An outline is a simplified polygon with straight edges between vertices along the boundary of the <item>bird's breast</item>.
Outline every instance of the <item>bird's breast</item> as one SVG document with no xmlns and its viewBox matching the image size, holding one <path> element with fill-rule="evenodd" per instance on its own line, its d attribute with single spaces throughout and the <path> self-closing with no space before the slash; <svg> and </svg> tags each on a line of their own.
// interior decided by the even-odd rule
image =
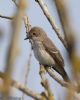
<svg viewBox="0 0 80 100">
<path fill-rule="evenodd" d="M 50 66 L 55 65 L 55 61 L 54 60 L 48 52 L 47 52 L 42 44 L 43 43 L 36 43 L 34 44 L 33 45 L 33 50 L 35 57 L 39 62 L 40 64 L 49 65 Z"/>
</svg>

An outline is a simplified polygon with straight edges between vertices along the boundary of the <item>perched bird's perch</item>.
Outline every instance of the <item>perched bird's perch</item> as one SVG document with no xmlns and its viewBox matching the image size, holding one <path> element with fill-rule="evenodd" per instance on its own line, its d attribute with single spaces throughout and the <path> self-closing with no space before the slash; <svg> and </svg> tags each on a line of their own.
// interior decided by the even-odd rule
<svg viewBox="0 0 80 100">
<path fill-rule="evenodd" d="M 65 82 L 65 81 L 56 76 L 50 68 L 46 68 L 46 70 L 51 77 L 55 80 L 62 86 L 68 89 L 69 89 L 71 86 L 73 90 L 77 92 L 79 92 L 79 90 L 78 85 L 76 85 L 72 83 Z"/>
<path fill-rule="evenodd" d="M 54 100 L 54 97 L 50 88 L 49 82 L 48 81 L 46 77 L 46 71 L 44 66 L 42 65 L 40 65 L 40 73 L 39 71 L 41 78 L 41 83 L 44 88 L 45 88 L 45 92 L 43 92 L 44 96 L 43 94 L 43 98 L 45 98 L 45 100 Z M 43 100 L 43 99 L 42 98 L 42 100 Z"/>
</svg>

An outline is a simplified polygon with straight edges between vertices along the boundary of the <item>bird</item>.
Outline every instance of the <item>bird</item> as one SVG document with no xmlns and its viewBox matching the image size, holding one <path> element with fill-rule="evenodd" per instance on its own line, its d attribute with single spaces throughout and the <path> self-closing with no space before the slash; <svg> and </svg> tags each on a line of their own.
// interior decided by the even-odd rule
<svg viewBox="0 0 80 100">
<path fill-rule="evenodd" d="M 64 68 L 64 60 L 60 52 L 51 40 L 47 35 L 45 31 L 44 32 L 43 28 L 37 26 L 33 26 L 35 27 L 32 27 L 28 33 L 26 38 L 24 40 L 30 39 L 28 40 L 30 40 L 31 46 L 32 47 L 35 58 L 40 62 L 38 63 L 46 67 L 50 67 L 54 70 L 59 74 L 62 76 L 63 80 L 68 81 L 69 81 L 69 78 Z"/>
</svg>

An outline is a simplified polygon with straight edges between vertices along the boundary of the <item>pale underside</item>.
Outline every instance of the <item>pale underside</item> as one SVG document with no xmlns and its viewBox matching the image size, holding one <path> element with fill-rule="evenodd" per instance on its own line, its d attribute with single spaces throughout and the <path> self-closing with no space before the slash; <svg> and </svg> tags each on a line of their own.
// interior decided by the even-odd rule
<svg viewBox="0 0 80 100">
<path fill-rule="evenodd" d="M 55 65 L 55 61 L 54 60 L 48 52 L 46 51 L 41 42 L 37 41 L 38 42 L 32 43 L 33 46 L 33 50 L 35 58 L 39 61 L 39 63 L 44 65 L 53 66 Z"/>
</svg>

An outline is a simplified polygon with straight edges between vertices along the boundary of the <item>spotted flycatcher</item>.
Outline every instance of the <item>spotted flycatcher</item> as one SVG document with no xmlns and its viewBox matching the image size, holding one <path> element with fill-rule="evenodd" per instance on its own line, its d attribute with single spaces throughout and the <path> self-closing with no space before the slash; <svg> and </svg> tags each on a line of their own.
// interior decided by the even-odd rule
<svg viewBox="0 0 80 100">
<path fill-rule="evenodd" d="M 45 66 L 45 67 L 49 66 L 50 68 L 50 66 L 63 77 L 64 80 L 67 81 L 69 80 L 68 76 L 64 69 L 64 61 L 59 51 L 53 43 L 48 37 L 44 30 L 42 28 L 38 27 L 33 27 L 29 32 L 27 35 L 27 39 L 26 37 L 25 40 L 28 39 L 31 41 L 31 46 L 32 46 L 35 57 L 39 62 L 40 64 Z"/>
</svg>

